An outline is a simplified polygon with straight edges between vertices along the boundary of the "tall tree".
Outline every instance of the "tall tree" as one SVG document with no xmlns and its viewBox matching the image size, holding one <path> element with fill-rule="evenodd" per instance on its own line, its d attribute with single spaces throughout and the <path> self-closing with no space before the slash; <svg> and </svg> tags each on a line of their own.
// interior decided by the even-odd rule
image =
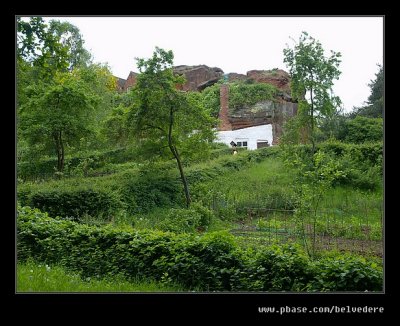
<svg viewBox="0 0 400 326">
<path fill-rule="evenodd" d="M 362 116 L 372 118 L 383 118 L 384 108 L 384 82 L 383 67 L 378 64 L 379 70 L 375 75 L 376 76 L 375 80 L 371 80 L 371 82 L 367 85 L 371 88 L 371 93 L 367 101 L 367 105 L 357 108 L 353 108 L 353 111 L 350 116 L 353 118 L 357 116 Z"/>
<path fill-rule="evenodd" d="M 61 42 L 60 35 L 49 30 L 48 25 L 44 22 L 42 17 L 31 17 L 29 22 L 22 20 L 21 17 L 17 17 L 17 55 L 20 60 L 23 60 L 28 63 L 32 67 L 36 67 L 36 80 L 49 81 L 54 76 L 56 71 L 65 72 L 69 66 L 70 55 L 68 45 Z"/>
<path fill-rule="evenodd" d="M 35 73 L 30 76 L 32 78 L 36 76 L 36 80 L 40 80 L 51 81 L 56 71 L 63 72 L 79 67 L 84 67 L 91 63 L 91 55 L 84 47 L 84 41 L 77 27 L 67 22 L 63 22 L 52 20 L 47 25 L 44 21 L 42 17 L 31 17 L 29 21 L 25 21 L 21 17 L 17 17 L 17 58 L 26 62 L 34 69 Z"/>
<path fill-rule="evenodd" d="M 75 142 L 79 142 L 80 138 L 90 131 L 91 121 L 91 114 L 98 100 L 94 95 L 87 91 L 87 86 L 82 82 L 69 73 L 58 73 L 53 84 L 46 84 L 32 85 L 29 89 L 29 94 L 27 102 L 21 106 L 19 120 L 21 133 L 30 145 L 34 146 L 39 143 L 43 145 L 43 150 L 55 152 L 58 160 L 57 169 L 60 173 L 64 167 L 65 151 L 66 147 L 70 146 Z"/>
<path fill-rule="evenodd" d="M 55 20 L 50 20 L 49 25 L 48 32 L 64 46 L 67 47 L 69 70 L 79 67 L 86 67 L 91 64 L 92 58 L 91 54 L 84 48 L 84 41 L 80 32 L 78 28 L 68 22 L 62 22 Z"/>
<path fill-rule="evenodd" d="M 334 79 L 338 79 L 341 73 L 339 68 L 341 53 L 332 51 L 330 57 L 325 57 L 321 43 L 310 36 L 306 32 L 302 32 L 298 43 L 292 48 L 287 47 L 283 50 L 284 56 L 284 60 L 290 71 L 292 97 L 299 102 L 298 114 L 303 115 L 308 125 L 309 135 L 314 153 L 315 149 L 315 138 L 314 133 L 316 122 L 316 117 L 330 116 L 341 103 L 338 97 L 333 95 L 332 88 Z"/>
<path fill-rule="evenodd" d="M 212 140 L 214 136 L 212 128 L 214 120 L 201 104 L 200 98 L 178 90 L 176 86 L 184 83 L 184 78 L 173 74 L 172 68 L 173 62 L 173 52 L 156 47 L 152 57 L 148 59 L 137 59 L 137 65 L 140 71 L 136 84 L 132 91 L 135 96 L 135 103 L 131 109 L 129 118 L 137 134 L 144 143 L 151 144 L 152 148 L 162 149 L 167 147 L 175 160 L 178 167 L 185 194 L 186 206 L 190 207 L 191 199 L 188 183 L 184 171 L 183 164 L 179 149 L 186 143 L 190 141 L 192 150 L 199 150 L 200 145 Z"/>
</svg>

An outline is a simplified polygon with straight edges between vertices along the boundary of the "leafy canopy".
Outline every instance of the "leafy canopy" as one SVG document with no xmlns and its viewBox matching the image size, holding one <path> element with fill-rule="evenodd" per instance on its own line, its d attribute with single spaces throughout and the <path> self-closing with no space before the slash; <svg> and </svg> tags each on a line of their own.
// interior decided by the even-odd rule
<svg viewBox="0 0 400 326">
<path fill-rule="evenodd" d="M 341 103 L 339 97 L 333 95 L 332 88 L 335 79 L 338 79 L 341 73 L 339 68 L 341 53 L 332 51 L 329 57 L 325 56 L 321 43 L 309 35 L 304 31 L 300 37 L 294 48 L 287 48 L 283 50 L 284 56 L 284 61 L 289 68 L 291 79 L 291 89 L 293 99 L 297 100 L 299 104 L 298 114 L 304 116 L 306 121 L 310 138 L 314 145 L 314 129 L 316 117 L 321 118 L 326 116 L 330 116 Z"/>
<path fill-rule="evenodd" d="M 175 76 L 172 69 L 173 61 L 173 53 L 157 47 L 150 59 L 137 59 L 137 64 L 140 71 L 135 87 L 133 88 L 134 102 L 128 118 L 137 136 L 146 148 L 152 153 L 156 153 L 161 156 L 171 154 L 176 161 L 184 189 L 187 207 L 190 206 L 191 201 L 188 183 L 185 176 L 181 154 L 186 158 L 196 155 L 204 154 L 209 142 L 213 140 L 214 136 L 213 125 L 215 121 L 203 106 L 199 95 L 190 92 L 186 93 L 177 89 L 177 85 L 184 83 L 185 79 L 179 76 Z"/>
</svg>

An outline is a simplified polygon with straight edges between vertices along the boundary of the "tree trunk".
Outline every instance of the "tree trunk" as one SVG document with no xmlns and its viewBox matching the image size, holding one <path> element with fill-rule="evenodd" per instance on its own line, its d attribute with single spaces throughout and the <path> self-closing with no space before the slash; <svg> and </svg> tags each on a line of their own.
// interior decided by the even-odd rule
<svg viewBox="0 0 400 326">
<path fill-rule="evenodd" d="M 59 141 L 59 133 L 57 132 L 53 132 L 53 138 L 55 146 L 57 158 L 57 171 L 60 172 L 61 160 L 60 142 Z"/>
<path fill-rule="evenodd" d="M 188 209 L 190 207 L 191 199 L 188 185 L 187 180 L 184 173 L 183 168 L 179 154 L 177 148 L 173 145 L 172 138 L 172 131 L 174 119 L 173 113 L 173 109 L 171 107 L 170 110 L 170 119 L 168 135 L 168 144 L 169 148 L 173 155 L 177 163 L 180 174 L 181 180 L 183 184 L 186 201 L 186 205 Z"/>
<path fill-rule="evenodd" d="M 313 95 L 313 91 L 312 87 L 310 91 L 311 109 L 311 133 L 312 151 L 313 156 L 315 152 L 314 129 L 314 110 Z"/>
<path fill-rule="evenodd" d="M 175 146 L 170 147 L 170 149 L 174 156 L 176 160 L 180 173 L 181 180 L 183 184 L 186 201 L 186 205 L 188 209 L 190 207 L 191 199 L 189 190 L 187 180 L 184 173 L 180 158 L 179 154 Z"/>
<path fill-rule="evenodd" d="M 59 135 L 60 149 L 60 161 L 59 172 L 62 172 L 64 167 L 64 148 L 62 136 L 62 131 L 59 131 Z"/>
<path fill-rule="evenodd" d="M 57 171 L 61 173 L 64 167 L 64 147 L 62 137 L 62 131 L 58 131 L 53 133 L 53 138 L 55 143 L 57 158 Z"/>
</svg>

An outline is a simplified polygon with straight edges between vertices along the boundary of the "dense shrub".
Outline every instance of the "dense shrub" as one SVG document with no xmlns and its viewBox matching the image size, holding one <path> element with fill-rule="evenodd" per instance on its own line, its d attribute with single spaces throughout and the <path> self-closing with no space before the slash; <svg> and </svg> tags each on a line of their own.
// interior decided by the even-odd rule
<svg viewBox="0 0 400 326">
<path fill-rule="evenodd" d="M 246 279 L 237 275 L 233 278 L 236 282 L 233 288 L 239 290 L 268 291 L 299 291 L 304 290 L 303 286 L 313 279 L 313 271 L 310 267 L 310 263 L 308 258 L 298 246 L 290 245 L 284 245 L 282 246 L 272 246 L 252 254 L 248 259 L 250 263 L 247 267 L 246 272 Z"/>
<path fill-rule="evenodd" d="M 200 203 L 195 202 L 191 204 L 190 209 L 184 208 L 174 208 L 170 209 L 165 219 L 161 222 L 159 226 L 162 230 L 175 232 L 179 233 L 186 232 L 205 231 L 211 223 L 213 217 L 213 213 L 207 208 L 201 205 Z"/>
<path fill-rule="evenodd" d="M 17 162 L 17 177 L 22 180 L 39 179 L 45 179 L 53 176 L 57 166 L 57 160 L 51 159 L 39 161 L 33 161 Z"/>
<path fill-rule="evenodd" d="M 273 100 L 277 93 L 277 89 L 274 85 L 268 84 L 259 83 L 251 84 L 239 82 L 231 83 L 229 89 L 229 107 L 232 112 L 240 108 L 245 107 L 251 106 L 259 102 L 269 100 Z"/>
<path fill-rule="evenodd" d="M 143 169 L 137 174 L 133 175 L 127 175 L 125 179 L 121 180 L 120 189 L 122 199 L 126 205 L 129 214 L 145 213 L 157 207 L 172 207 L 181 205 L 183 200 L 182 185 L 176 170 L 166 170 L 155 168 L 147 170 Z"/>
<path fill-rule="evenodd" d="M 357 116 L 353 119 L 346 120 L 347 130 L 347 134 L 345 140 L 348 142 L 358 143 L 379 141 L 383 140 L 383 118 L 370 118 L 361 116 Z"/>
<path fill-rule="evenodd" d="M 121 205 L 121 204 L 115 193 L 104 190 L 99 190 L 76 188 L 75 189 L 57 190 L 44 190 L 28 194 L 24 193 L 19 197 L 20 203 L 34 207 L 46 212 L 51 216 L 54 217 L 58 216 L 66 218 L 70 218 L 78 220 L 87 215 L 94 216 L 99 219 L 108 220 L 114 217 Z"/>
<path fill-rule="evenodd" d="M 63 172 L 64 176 L 77 176 L 81 175 L 88 176 L 92 170 L 99 169 L 107 164 L 114 163 L 112 164 L 123 163 L 135 159 L 136 157 L 135 148 L 120 148 L 102 152 L 98 151 L 78 155 L 74 157 L 67 157 L 65 161 L 65 168 Z M 18 178 L 24 180 L 47 179 L 53 177 L 56 170 L 57 164 L 57 159 L 52 158 L 42 160 L 18 162 L 17 165 L 17 172 Z"/>
<path fill-rule="evenodd" d="M 203 236 L 144 230 L 140 231 L 122 231 L 107 227 L 96 227 L 56 218 L 50 218 L 39 210 L 26 207 L 18 207 L 17 228 L 17 258 L 22 263 L 31 257 L 40 263 L 57 264 L 81 273 L 82 277 L 101 276 L 109 276 L 121 274 L 128 278 L 142 276 L 164 282 L 177 282 L 189 289 L 196 288 L 207 291 L 354 291 L 382 291 L 382 270 L 373 264 L 354 256 L 343 259 L 324 258 L 315 262 L 310 261 L 298 247 L 289 246 L 279 247 L 260 247 L 256 249 L 239 249 L 232 235 L 225 232 L 208 233 Z"/>
<path fill-rule="evenodd" d="M 383 142 L 377 142 L 358 144 L 350 144 L 344 143 L 337 141 L 328 141 L 317 145 L 317 148 L 326 152 L 330 152 L 340 157 L 346 154 L 350 155 L 354 160 L 358 164 L 367 164 L 370 166 L 378 164 L 382 164 L 383 148 Z"/>
<path fill-rule="evenodd" d="M 315 270 L 314 280 L 308 284 L 308 290 L 325 291 L 364 291 L 370 289 L 377 289 L 382 287 L 382 273 L 376 268 L 376 264 L 367 264 L 363 257 L 344 256 L 338 257 L 331 257 L 316 262 L 314 266 Z"/>
<path fill-rule="evenodd" d="M 367 190 L 374 190 L 381 187 L 383 170 L 383 143 L 379 142 L 356 144 L 350 144 L 334 140 L 330 140 L 316 145 L 317 150 L 326 153 L 332 157 L 338 165 L 340 170 L 343 171 L 343 175 L 334 181 L 334 185 L 347 185 L 358 189 Z M 297 157 L 304 165 L 311 164 L 311 145 L 298 145 L 285 148 L 281 153 L 284 159 L 293 161 L 293 157 Z"/>
</svg>

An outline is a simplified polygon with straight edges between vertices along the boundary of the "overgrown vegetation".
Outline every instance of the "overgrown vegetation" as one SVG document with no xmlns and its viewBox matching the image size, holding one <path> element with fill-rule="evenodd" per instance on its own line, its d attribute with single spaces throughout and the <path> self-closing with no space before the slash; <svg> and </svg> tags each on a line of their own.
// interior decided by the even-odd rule
<svg viewBox="0 0 400 326">
<path fill-rule="evenodd" d="M 229 82 L 229 110 L 232 114 L 241 109 L 250 107 L 260 102 L 267 101 L 274 101 L 278 93 L 278 89 L 274 85 L 262 83 L 249 83 L 241 81 L 236 81 L 234 82 Z M 205 89 L 201 94 L 201 100 L 205 107 L 209 108 L 212 116 L 218 117 L 220 109 L 220 87 L 223 81 L 221 81 Z"/>
<path fill-rule="evenodd" d="M 322 258 L 316 261 L 310 261 L 298 247 L 290 245 L 276 247 L 240 249 L 232 236 L 224 232 L 209 233 L 201 237 L 189 234 L 178 234 L 155 231 L 133 231 L 83 225 L 75 222 L 51 218 L 37 210 L 33 210 L 27 207 L 19 207 L 17 221 L 18 227 L 17 248 L 19 261 L 23 262 L 31 257 L 39 262 L 51 265 L 56 264 L 80 273 L 84 277 L 120 275 L 128 279 L 146 277 L 160 282 L 181 284 L 188 289 L 196 288 L 206 291 L 327 291 L 345 290 L 350 291 L 382 291 L 382 272 L 376 264 L 368 263 L 365 259 L 348 256 L 338 257 L 334 260 Z"/>
<path fill-rule="evenodd" d="M 335 52 L 327 59 L 319 42 L 304 33 L 295 48 L 283 51 L 291 74 L 292 97 L 299 102 L 299 114 L 284 125 L 284 133 L 279 145 L 251 151 L 241 148 L 235 156 L 227 145 L 213 143 L 220 103 L 220 81 L 200 92 L 181 92 L 177 86 L 185 80 L 172 74 L 173 52 L 157 48 L 150 59 L 138 59 L 139 74 L 135 86 L 125 93 L 117 93 L 115 80 L 107 66 L 92 63 L 78 29 L 72 25 L 54 21 L 47 24 L 39 17 L 32 17 L 29 21 L 18 18 L 17 53 L 17 201 L 17 246 L 19 291 L 239 291 L 382 291 L 383 279 L 382 260 L 383 246 L 383 70 L 381 66 L 375 81 L 371 81 L 371 94 L 365 107 L 346 114 L 338 106 L 340 101 L 329 92 L 333 82 L 339 75 L 340 54 Z M 229 114 L 238 114 L 243 109 L 255 109 L 266 101 L 277 101 L 281 91 L 269 84 L 236 81 L 229 83 Z"/>
</svg>

